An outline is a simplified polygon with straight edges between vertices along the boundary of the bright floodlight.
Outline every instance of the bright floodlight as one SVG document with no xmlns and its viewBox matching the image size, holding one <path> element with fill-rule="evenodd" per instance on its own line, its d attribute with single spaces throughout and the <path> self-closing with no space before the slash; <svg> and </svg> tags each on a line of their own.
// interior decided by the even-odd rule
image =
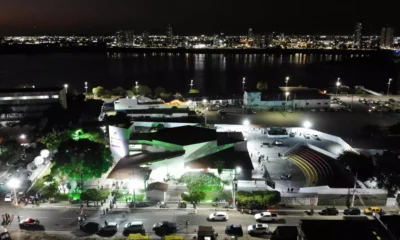
<svg viewBox="0 0 400 240">
<path fill-rule="evenodd" d="M 250 121 L 247 119 L 246 119 L 243 121 L 243 125 L 246 126 L 250 125 Z"/>
<path fill-rule="evenodd" d="M 25 134 L 21 134 L 20 137 L 20 139 L 26 139 L 26 135 Z"/>
<path fill-rule="evenodd" d="M 68 88 L 68 84 L 64 84 L 64 88 Z"/>
<path fill-rule="evenodd" d="M 338 80 L 336 83 L 336 86 L 340 86 L 341 84 Z"/>
<path fill-rule="evenodd" d="M 188 100 L 187 103 L 188 104 L 190 104 L 188 105 L 192 104 L 192 100 Z"/>
<path fill-rule="evenodd" d="M 288 96 L 289 96 L 290 93 L 289 92 L 285 92 L 285 95 Z"/>
<path fill-rule="evenodd" d="M 240 168 L 242 167 L 236 167 L 236 173 L 240 173 L 242 169 Z"/>
<path fill-rule="evenodd" d="M 50 153 L 50 151 L 46 149 L 44 149 L 40 151 L 40 156 L 44 158 L 45 158 L 49 157 Z"/>
<path fill-rule="evenodd" d="M 305 121 L 303 124 L 304 127 L 306 128 L 310 128 L 312 125 L 310 121 Z"/>
<path fill-rule="evenodd" d="M 203 99 L 203 103 L 207 103 L 207 99 Z"/>
<path fill-rule="evenodd" d="M 14 189 L 19 187 L 20 185 L 20 180 L 15 178 L 12 178 L 7 184 L 8 186 Z"/>
</svg>

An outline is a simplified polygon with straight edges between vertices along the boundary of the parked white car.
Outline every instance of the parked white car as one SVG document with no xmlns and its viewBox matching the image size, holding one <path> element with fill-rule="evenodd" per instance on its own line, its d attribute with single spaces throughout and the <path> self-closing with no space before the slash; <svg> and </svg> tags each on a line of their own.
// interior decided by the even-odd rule
<svg viewBox="0 0 400 240">
<path fill-rule="evenodd" d="M 11 202 L 13 199 L 13 197 L 11 193 L 7 193 L 9 194 L 6 194 L 4 201 L 7 202 Z"/>
<path fill-rule="evenodd" d="M 275 221 L 279 220 L 279 218 L 278 214 L 269 212 L 263 212 L 261 213 L 255 214 L 255 219 L 258 221 Z"/>
<path fill-rule="evenodd" d="M 267 234 L 269 232 L 269 228 L 268 224 L 256 224 L 248 226 L 248 234 Z"/>
<path fill-rule="evenodd" d="M 229 217 L 227 213 L 225 212 L 218 212 L 214 213 L 211 213 L 208 218 L 208 220 L 213 221 L 225 221 L 229 219 Z"/>
</svg>

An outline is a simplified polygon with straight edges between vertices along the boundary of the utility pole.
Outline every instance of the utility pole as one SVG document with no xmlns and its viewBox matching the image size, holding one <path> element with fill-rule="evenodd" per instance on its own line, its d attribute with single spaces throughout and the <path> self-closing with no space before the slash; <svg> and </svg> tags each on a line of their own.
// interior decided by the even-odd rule
<svg viewBox="0 0 400 240">
<path fill-rule="evenodd" d="M 356 192 L 357 178 L 357 172 L 354 180 L 354 185 L 353 194 L 352 198 L 351 207 L 354 207 L 355 197 Z"/>
</svg>

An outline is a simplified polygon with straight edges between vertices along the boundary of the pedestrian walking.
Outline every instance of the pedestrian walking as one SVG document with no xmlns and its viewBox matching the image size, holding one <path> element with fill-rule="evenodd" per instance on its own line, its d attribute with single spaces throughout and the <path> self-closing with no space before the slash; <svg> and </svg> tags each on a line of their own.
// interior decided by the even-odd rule
<svg viewBox="0 0 400 240">
<path fill-rule="evenodd" d="M 108 223 L 105 219 L 104 224 L 105 222 L 105 226 L 108 226 Z"/>
<path fill-rule="evenodd" d="M 291 192 L 293 192 L 293 190 L 295 189 L 291 188 Z"/>
<path fill-rule="evenodd" d="M 103 214 L 105 215 L 106 214 L 106 210 L 104 208 L 103 210 Z"/>
<path fill-rule="evenodd" d="M 3 213 L 2 217 L 4 223 L 5 221 L 5 215 Z"/>
<path fill-rule="evenodd" d="M 268 161 L 269 160 L 269 156 L 268 155 L 266 160 Z"/>
<path fill-rule="evenodd" d="M 108 213 L 108 208 L 106 208 L 106 213 Z"/>
<path fill-rule="evenodd" d="M 291 191 L 289 190 L 291 189 L 287 188 L 287 192 Z"/>
<path fill-rule="evenodd" d="M 17 216 L 18 222 L 20 222 L 20 216 L 19 215 Z"/>
</svg>

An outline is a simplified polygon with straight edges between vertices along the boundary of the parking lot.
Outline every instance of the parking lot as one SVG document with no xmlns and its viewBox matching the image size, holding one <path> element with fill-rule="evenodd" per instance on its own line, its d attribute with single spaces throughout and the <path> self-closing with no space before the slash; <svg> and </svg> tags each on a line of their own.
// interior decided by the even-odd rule
<svg viewBox="0 0 400 240">
<path fill-rule="evenodd" d="M 353 112 L 347 111 L 315 111 L 307 110 L 290 112 L 276 111 L 258 110 L 252 114 L 243 114 L 241 109 L 235 108 L 219 108 L 227 113 L 223 117 L 216 111 L 205 111 L 207 123 L 234 124 L 242 124 L 245 119 L 249 120 L 250 124 L 266 127 L 301 127 L 305 121 L 310 121 L 313 129 L 341 137 L 351 145 L 357 148 L 363 148 L 363 141 L 365 141 L 364 131 L 363 127 L 367 125 L 378 125 L 384 128 L 396 123 L 400 117 L 399 113 L 372 113 L 368 111 L 368 107 L 358 101 L 358 97 L 353 97 L 353 105 L 352 103 Z M 340 97 L 340 99 L 351 107 L 351 97 Z M 333 103 L 331 108 L 342 108 L 344 107 Z"/>
</svg>

